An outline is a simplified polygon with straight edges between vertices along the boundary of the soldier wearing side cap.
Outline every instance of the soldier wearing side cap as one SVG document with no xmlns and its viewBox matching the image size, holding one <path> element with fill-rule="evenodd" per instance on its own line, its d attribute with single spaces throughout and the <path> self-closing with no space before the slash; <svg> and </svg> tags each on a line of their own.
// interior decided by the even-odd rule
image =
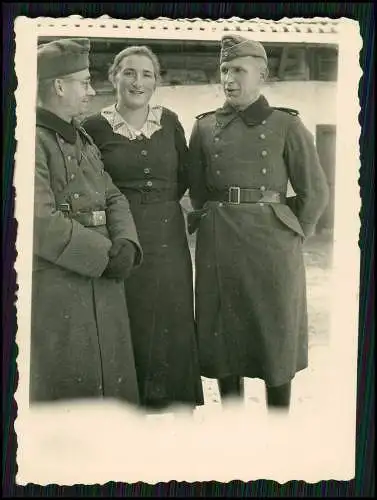
<svg viewBox="0 0 377 500">
<path fill-rule="evenodd" d="M 38 46 L 38 105 L 36 115 L 36 134 L 33 275 L 31 344 L 30 403 L 67 399 L 112 397 L 134 404 L 140 404 L 123 281 L 142 260 L 142 252 L 127 200 L 114 185 L 110 177 L 104 170 L 100 155 L 90 136 L 78 124 L 77 117 L 85 111 L 90 97 L 95 94 L 90 82 L 89 63 L 90 42 L 86 39 L 62 39 Z"/>
<path fill-rule="evenodd" d="M 220 70 L 226 101 L 222 108 L 197 116 L 190 140 L 190 197 L 194 210 L 189 216 L 189 230 L 193 232 L 198 229 L 196 255 L 196 316 L 202 376 L 218 379 L 221 398 L 243 396 L 243 377 L 263 379 L 265 383 L 268 408 L 289 409 L 292 380 L 297 372 L 308 367 L 308 328 L 305 269 L 302 250 L 304 240 L 313 234 L 317 222 L 326 207 L 329 195 L 325 175 L 320 165 L 313 138 L 293 109 L 271 107 L 261 92 L 261 87 L 267 76 L 267 56 L 262 44 L 235 35 L 223 37 L 221 45 Z M 296 193 L 295 198 L 286 199 L 288 180 Z"/>
</svg>

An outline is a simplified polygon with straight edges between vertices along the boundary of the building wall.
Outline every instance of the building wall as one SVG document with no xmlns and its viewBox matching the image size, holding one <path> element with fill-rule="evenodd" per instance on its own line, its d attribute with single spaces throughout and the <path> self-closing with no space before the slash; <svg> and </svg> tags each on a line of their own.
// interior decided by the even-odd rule
<svg viewBox="0 0 377 500">
<path fill-rule="evenodd" d="M 336 92 L 337 86 L 336 82 L 310 82 L 273 82 L 265 86 L 263 92 L 272 106 L 290 107 L 298 110 L 303 121 L 310 131 L 315 135 L 316 125 L 323 124 L 336 125 Z M 189 137 L 196 115 L 215 109 L 223 104 L 223 93 L 220 85 L 185 85 L 173 87 L 162 87 L 158 88 L 153 98 L 153 102 L 161 104 L 171 109 L 177 113 L 185 130 L 187 138 Z M 102 107 L 114 103 L 114 94 L 97 94 L 93 99 L 90 108 L 90 112 L 98 112 Z"/>
</svg>

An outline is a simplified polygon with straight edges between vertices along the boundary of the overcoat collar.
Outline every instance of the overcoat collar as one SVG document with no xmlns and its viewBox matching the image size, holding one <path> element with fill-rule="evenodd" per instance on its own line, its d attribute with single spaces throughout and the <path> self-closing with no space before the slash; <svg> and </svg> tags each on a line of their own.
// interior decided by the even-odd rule
<svg viewBox="0 0 377 500">
<path fill-rule="evenodd" d="M 38 106 L 36 114 L 36 122 L 37 126 L 40 126 L 48 129 L 60 135 L 66 141 L 71 144 L 75 144 L 77 137 L 78 124 L 74 120 L 70 123 L 65 121 L 53 113 Z"/>
<path fill-rule="evenodd" d="M 258 99 L 244 110 L 242 111 L 238 111 L 229 104 L 225 103 L 222 108 L 216 109 L 216 117 L 218 124 L 222 127 L 224 127 L 234 119 L 239 116 L 248 126 L 254 126 L 261 123 L 272 113 L 274 108 L 271 107 L 265 97 L 262 94 Z"/>
</svg>

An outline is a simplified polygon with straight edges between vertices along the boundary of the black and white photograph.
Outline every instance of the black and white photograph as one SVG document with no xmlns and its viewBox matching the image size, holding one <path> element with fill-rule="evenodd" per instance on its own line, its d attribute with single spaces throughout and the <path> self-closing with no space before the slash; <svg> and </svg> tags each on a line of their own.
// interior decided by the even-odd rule
<svg viewBox="0 0 377 500">
<path fill-rule="evenodd" d="M 360 228 L 358 87 L 362 72 L 358 61 L 362 43 L 357 22 L 346 19 L 197 19 L 115 20 L 105 16 L 95 20 L 75 16 L 66 18 L 17 18 L 15 25 L 16 44 L 15 67 L 18 82 L 15 175 L 18 256 L 15 265 L 18 276 L 17 330 L 19 385 L 15 396 L 19 410 L 16 422 L 18 484 L 103 484 L 109 481 L 139 482 L 271 479 L 283 483 L 287 481 L 349 480 L 354 477 Z"/>
</svg>

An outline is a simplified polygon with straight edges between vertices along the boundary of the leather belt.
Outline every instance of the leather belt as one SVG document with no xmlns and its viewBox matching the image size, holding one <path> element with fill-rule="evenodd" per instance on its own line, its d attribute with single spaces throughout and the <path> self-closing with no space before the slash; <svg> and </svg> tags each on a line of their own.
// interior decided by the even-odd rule
<svg viewBox="0 0 377 500">
<path fill-rule="evenodd" d="M 278 192 L 270 190 L 261 191 L 261 190 L 249 188 L 241 188 L 237 186 L 231 186 L 227 191 L 214 191 L 209 193 L 208 200 L 211 201 L 219 201 L 231 204 L 250 203 L 286 203 L 286 196 Z"/>
<path fill-rule="evenodd" d="M 75 212 L 77 213 L 72 212 L 68 203 L 66 204 L 62 204 L 58 206 L 58 209 L 63 212 L 65 217 L 75 220 L 81 224 L 86 227 L 90 227 L 103 226 L 107 224 L 107 219 L 105 210 L 100 210 L 88 212 Z"/>
</svg>

